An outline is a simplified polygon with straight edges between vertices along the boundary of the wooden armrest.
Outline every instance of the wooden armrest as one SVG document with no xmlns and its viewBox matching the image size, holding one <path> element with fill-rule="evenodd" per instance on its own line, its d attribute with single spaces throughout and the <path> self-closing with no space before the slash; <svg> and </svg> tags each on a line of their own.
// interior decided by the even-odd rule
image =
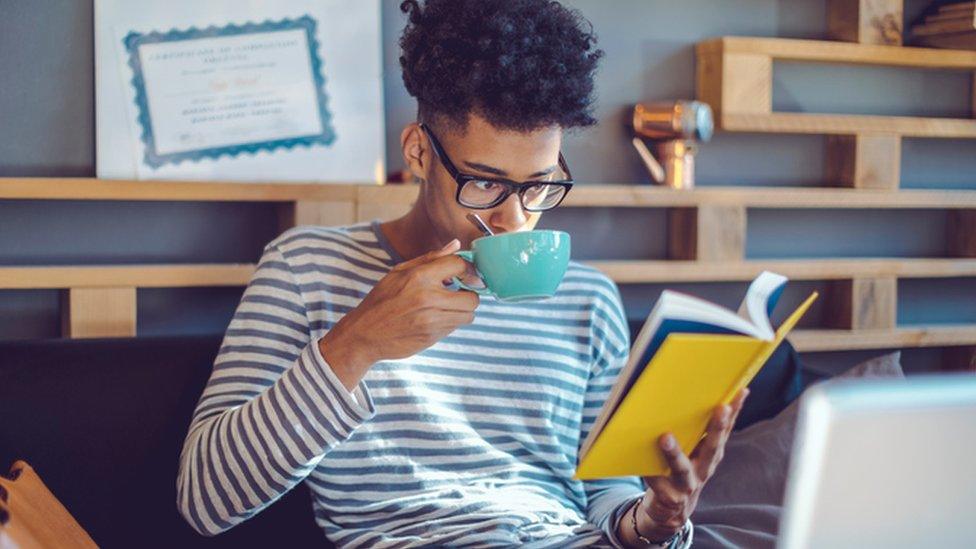
<svg viewBox="0 0 976 549">
<path fill-rule="evenodd" d="M 0 549 L 97 548 L 97 546 L 88 534 L 49 490 L 31 466 L 23 461 L 16 461 L 6 476 L 0 475 Z"/>
</svg>

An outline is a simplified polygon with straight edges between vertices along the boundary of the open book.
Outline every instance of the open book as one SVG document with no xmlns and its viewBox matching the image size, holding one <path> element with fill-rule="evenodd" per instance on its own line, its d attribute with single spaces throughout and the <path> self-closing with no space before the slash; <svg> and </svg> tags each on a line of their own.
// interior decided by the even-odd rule
<svg viewBox="0 0 976 549">
<path fill-rule="evenodd" d="M 817 296 L 813 293 L 775 332 L 769 319 L 788 279 L 767 271 L 762 273 L 752 282 L 737 312 L 689 295 L 666 290 L 662 294 L 633 343 L 629 358 L 580 450 L 580 458 L 575 478 L 586 479 L 636 475 L 649 476 L 667 473 L 667 467 L 656 443 L 664 432 L 672 432 L 683 450 L 689 454 L 703 435 L 714 408 L 732 400 L 752 379 Z"/>
</svg>

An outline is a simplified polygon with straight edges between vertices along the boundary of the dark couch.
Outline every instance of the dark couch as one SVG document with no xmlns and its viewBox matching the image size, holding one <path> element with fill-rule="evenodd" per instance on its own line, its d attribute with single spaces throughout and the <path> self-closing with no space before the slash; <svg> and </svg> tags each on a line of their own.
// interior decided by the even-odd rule
<svg viewBox="0 0 976 549">
<path fill-rule="evenodd" d="M 158 338 L 0 342 L 0 467 L 7 468 L 15 459 L 26 459 L 79 522 L 101 547 L 330 547 L 313 520 L 309 491 L 302 484 L 258 515 L 223 534 L 208 539 L 195 533 L 177 512 L 175 486 L 179 454 L 194 406 L 207 380 L 221 339 L 217 336 Z M 785 343 L 752 383 L 753 393 L 740 417 L 740 426 L 772 415 L 795 398 L 808 381 L 793 350 Z"/>
<path fill-rule="evenodd" d="M 208 378 L 221 338 L 217 336 L 195 337 L 41 341 L 0 343 L 0 468 L 5 471 L 16 458 L 28 461 L 49 487 L 101 547 L 219 548 L 262 547 L 330 547 L 320 529 L 314 524 L 309 491 L 302 484 L 258 515 L 217 537 L 202 537 L 189 527 L 176 509 L 176 479 L 179 455 L 192 412 Z"/>
</svg>

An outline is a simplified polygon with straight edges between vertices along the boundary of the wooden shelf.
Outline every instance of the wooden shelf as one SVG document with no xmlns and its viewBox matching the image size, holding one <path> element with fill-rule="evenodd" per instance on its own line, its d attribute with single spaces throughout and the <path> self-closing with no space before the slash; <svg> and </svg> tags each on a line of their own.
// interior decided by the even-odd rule
<svg viewBox="0 0 976 549">
<path fill-rule="evenodd" d="M 805 352 L 885 349 L 890 348 L 971 346 L 976 344 L 976 325 L 961 325 L 959 326 L 940 326 L 901 328 L 886 330 L 795 330 L 788 338 L 798 351 Z"/>
<path fill-rule="evenodd" d="M 599 269 L 619 284 L 644 283 L 704 282 L 718 282 L 751 281 L 763 270 L 770 270 L 784 275 L 793 280 L 843 280 L 861 277 L 932 278 L 965 277 L 976 277 L 976 259 L 956 259 L 942 258 L 930 259 L 900 258 L 894 259 L 856 258 L 849 259 L 771 260 L 720 262 L 679 261 L 667 260 L 643 261 L 585 261 L 590 265 Z"/>
<path fill-rule="evenodd" d="M 845 42 L 778 38 L 720 37 L 700 42 L 697 47 L 699 52 L 710 54 L 731 53 L 761 55 L 780 60 L 825 63 L 879 65 L 940 69 L 976 70 L 976 51 L 861 44 Z"/>
<path fill-rule="evenodd" d="M 561 207 L 685 208 L 704 206 L 742 206 L 759 209 L 812 209 L 816 208 L 845 209 L 976 209 L 976 190 L 903 190 L 897 191 L 820 187 L 776 187 L 718 186 L 700 187 L 690 190 L 679 190 L 655 186 L 631 184 L 577 184 L 566 198 Z M 417 186 L 381 186 L 359 188 L 359 203 L 410 204 L 416 199 Z M 2 198 L 2 184 L 0 184 L 0 198 Z"/>
<path fill-rule="evenodd" d="M 57 289 L 80 288 L 153 288 L 245 286 L 257 266 L 251 264 L 190 264 L 186 265 L 135 265 L 113 266 L 64 266 L 0 267 L 0 289 Z"/>
<path fill-rule="evenodd" d="M 930 278 L 976 277 L 976 259 L 865 259 L 776 260 L 735 262 L 709 262 L 660 260 L 604 261 L 596 260 L 583 262 L 602 271 L 619 284 L 692 282 L 739 282 L 752 280 L 765 269 L 783 274 L 792 280 L 843 280 L 861 277 Z M 140 288 L 245 286 L 256 266 L 252 264 L 188 264 L 184 265 L 40 266 L 0 267 L 0 289 L 46 289 L 135 287 Z"/>
<path fill-rule="evenodd" d="M 653 208 L 715 206 L 744 206 L 748 208 L 775 209 L 781 208 L 790 209 L 820 208 L 847 209 L 881 208 L 888 209 L 970 209 L 976 207 L 976 191 L 962 190 L 913 190 L 887 191 L 835 188 L 777 187 L 701 187 L 691 190 L 677 190 L 659 187 L 635 185 L 577 185 L 566 198 L 564 205 L 570 207 L 649 207 Z"/>
<path fill-rule="evenodd" d="M 48 200 L 197 201 L 293 202 L 298 201 L 354 201 L 360 188 L 367 185 L 337 184 L 276 184 L 207 182 L 106 180 L 94 178 L 0 178 L 0 199 Z"/>
<path fill-rule="evenodd" d="M 976 71 L 976 52 L 825 41 L 738 37 L 724 37 L 705 41 L 697 45 L 696 90 L 698 99 L 709 103 L 715 113 L 716 128 L 724 131 L 817 134 L 848 136 L 882 135 L 894 137 L 907 136 L 937 138 L 976 138 L 976 120 L 969 118 L 941 118 L 772 112 L 773 61 L 795 61 L 825 63 L 880 65 L 931 69 Z M 894 162 L 899 160 L 893 149 L 884 155 Z"/>
<path fill-rule="evenodd" d="M 0 178 L 0 200 L 239 201 L 281 203 L 290 220 L 319 223 L 393 217 L 406 210 L 417 198 L 417 185 L 323 185 L 115 181 L 61 178 Z M 969 228 L 976 206 L 976 191 L 934 190 L 886 190 L 831 188 L 705 187 L 687 191 L 640 185 L 578 185 L 564 203 L 569 207 L 672 208 L 685 216 L 700 231 L 711 223 L 721 231 L 729 228 L 718 221 L 736 218 L 744 223 L 746 209 L 942 209 L 956 211 L 958 227 Z M 83 322 L 104 317 L 102 304 L 113 299 L 122 321 L 119 335 L 135 330 L 135 288 L 245 287 L 256 266 L 252 264 L 0 267 L 0 290 L 63 289 L 73 305 L 62 312 L 74 328 L 65 335 L 77 337 L 91 336 Z M 893 288 L 898 278 L 976 277 L 976 258 L 868 258 L 741 261 L 727 258 L 713 261 L 588 261 L 619 283 L 729 282 L 749 281 L 764 269 L 780 272 L 794 280 L 855 281 L 848 296 L 852 304 L 861 302 L 856 297 L 886 282 Z M 801 351 L 821 351 L 936 346 L 976 346 L 976 326 L 946 326 L 886 329 L 882 325 L 858 330 L 800 330 L 791 338 Z M 967 241 L 952 249 L 968 255 Z"/>
<path fill-rule="evenodd" d="M 739 187 L 725 186 L 701 187 L 691 190 L 677 190 L 654 186 L 630 184 L 578 184 L 563 202 L 565 207 L 632 207 L 657 208 L 711 206 L 744 206 L 748 208 L 811 208 L 976 209 L 976 190 L 908 190 L 894 191 L 820 187 Z M 417 197 L 418 185 L 390 185 L 314 184 L 302 185 L 117 181 L 110 181 L 87 178 L 0 178 L 0 200 L 68 200 L 157 201 L 344 202 L 373 205 L 409 206 Z"/>
<path fill-rule="evenodd" d="M 602 269 L 619 283 L 660 282 L 747 281 L 762 269 L 773 268 L 797 280 L 840 279 L 855 276 L 893 275 L 907 277 L 976 276 L 976 260 L 828 260 L 719 263 L 706 265 L 695 262 L 671 261 L 592 261 L 587 263 Z M 199 264 L 186 265 L 65 266 L 61 267 L 0 267 L 0 290 L 21 289 L 69 289 L 73 292 L 84 291 L 132 291 L 137 288 L 216 287 L 244 287 L 255 269 L 254 264 Z M 789 338 L 799 351 L 808 352 L 914 347 L 942 347 L 976 345 L 976 326 L 938 326 L 923 328 L 901 328 L 886 330 L 798 330 Z"/>
<path fill-rule="evenodd" d="M 909 137 L 952 138 L 976 138 L 976 120 L 966 119 L 909 117 L 905 116 L 883 116 L 777 112 L 765 114 L 740 114 L 726 112 L 721 117 L 720 130 L 734 132 L 842 135 L 863 134 L 867 133 L 894 134 Z"/>
</svg>

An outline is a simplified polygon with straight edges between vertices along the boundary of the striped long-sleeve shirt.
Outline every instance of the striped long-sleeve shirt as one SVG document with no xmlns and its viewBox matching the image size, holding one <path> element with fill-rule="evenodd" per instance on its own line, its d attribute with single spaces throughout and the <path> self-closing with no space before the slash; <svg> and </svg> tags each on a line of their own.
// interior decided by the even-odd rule
<svg viewBox="0 0 976 549">
<path fill-rule="evenodd" d="M 178 509 L 198 532 L 213 536 L 253 516 L 302 481 L 311 489 L 316 520 L 328 539 L 342 547 L 408 547 L 425 545 L 530 546 L 620 546 L 612 530 L 618 517 L 644 490 L 637 477 L 581 482 L 572 478 L 580 446 L 627 357 L 629 337 L 617 287 L 598 271 L 572 262 L 554 298 L 541 302 L 509 304 L 483 296 L 473 321 L 411 358 L 376 362 L 353 391 L 346 389 L 320 354 L 317 341 L 364 297 L 400 259 L 375 222 L 337 228 L 303 227 L 291 229 L 267 245 L 225 335 L 210 378 L 196 408 L 182 452 L 178 480 Z"/>
</svg>

